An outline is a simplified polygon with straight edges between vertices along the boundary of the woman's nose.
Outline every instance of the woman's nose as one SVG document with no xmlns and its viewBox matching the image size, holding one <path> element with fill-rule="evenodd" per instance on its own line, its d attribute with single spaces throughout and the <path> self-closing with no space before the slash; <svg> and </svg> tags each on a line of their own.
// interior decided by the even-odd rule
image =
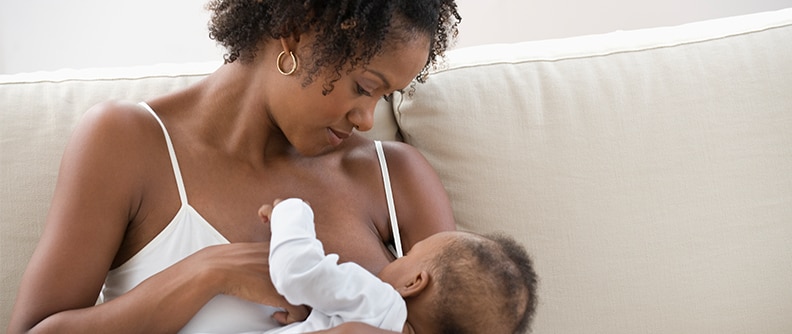
<svg viewBox="0 0 792 334">
<path fill-rule="evenodd" d="M 349 120 L 358 131 L 369 131 L 373 127 L 374 117 L 374 113 L 376 106 L 376 102 L 359 109 L 357 109 L 351 112 L 348 117 Z"/>
</svg>

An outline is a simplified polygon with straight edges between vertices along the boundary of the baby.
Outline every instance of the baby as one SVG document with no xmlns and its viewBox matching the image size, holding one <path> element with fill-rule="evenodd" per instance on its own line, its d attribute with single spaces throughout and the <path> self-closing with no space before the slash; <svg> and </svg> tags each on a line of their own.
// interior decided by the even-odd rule
<svg viewBox="0 0 792 334">
<path fill-rule="evenodd" d="M 316 238 L 312 211 L 309 205 L 300 199 L 292 198 L 262 207 L 258 212 L 264 221 L 269 221 L 272 233 L 269 258 L 271 280 L 277 290 L 293 305 L 305 304 L 313 309 L 305 321 L 294 323 L 265 333 L 301 333 L 326 329 L 349 321 L 361 322 L 384 329 L 405 333 L 522 333 L 527 331 L 536 307 L 536 290 L 537 278 L 527 252 L 512 239 L 501 236 L 486 236 L 458 231 L 437 233 L 419 242 L 404 256 L 389 264 L 376 276 L 354 263 L 337 264 L 338 256 L 334 254 L 325 255 L 321 242 Z"/>
</svg>

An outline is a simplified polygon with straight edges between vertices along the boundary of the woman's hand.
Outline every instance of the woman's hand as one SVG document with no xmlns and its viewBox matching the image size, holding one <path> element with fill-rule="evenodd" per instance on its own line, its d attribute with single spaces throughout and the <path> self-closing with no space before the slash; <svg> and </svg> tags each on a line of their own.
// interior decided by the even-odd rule
<svg viewBox="0 0 792 334">
<path fill-rule="evenodd" d="M 224 294 L 257 303 L 283 308 L 288 316 L 275 314 L 274 319 L 283 324 L 305 320 L 309 312 L 308 307 L 291 305 L 275 289 L 270 278 L 268 261 L 269 253 L 269 242 L 257 242 L 255 243 L 234 243 L 207 247 L 173 266 L 176 267 L 183 267 L 188 270 L 197 270 L 196 275 L 206 275 L 208 284 L 215 287 L 216 294 Z"/>
</svg>

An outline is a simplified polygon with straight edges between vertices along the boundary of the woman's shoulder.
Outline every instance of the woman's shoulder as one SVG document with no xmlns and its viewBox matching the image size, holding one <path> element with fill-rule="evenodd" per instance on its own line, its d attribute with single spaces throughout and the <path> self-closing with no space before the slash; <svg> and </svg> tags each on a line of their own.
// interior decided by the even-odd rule
<svg viewBox="0 0 792 334">
<path fill-rule="evenodd" d="M 87 110 L 75 131 L 75 135 L 85 134 L 93 136 L 98 136 L 108 144 L 115 145 L 130 145 L 143 148 L 148 144 L 163 141 L 163 131 L 156 118 L 150 110 L 143 104 L 138 102 L 119 100 L 108 100 L 97 104 Z"/>
<path fill-rule="evenodd" d="M 435 172 L 422 153 L 417 149 L 409 144 L 397 141 L 381 141 L 382 153 L 382 162 L 378 155 L 374 140 L 370 139 L 358 134 L 348 139 L 347 147 L 343 151 L 343 165 L 354 174 L 369 174 L 372 169 L 380 169 L 383 163 L 387 166 L 389 173 L 393 176 L 399 178 L 414 179 L 428 173 L 433 176 Z"/>
<path fill-rule="evenodd" d="M 134 102 L 118 100 L 108 100 L 97 104 L 88 109 L 84 115 L 77 129 L 78 130 L 108 131 L 113 132 L 120 131 L 116 134 L 121 134 L 132 131 L 137 131 L 149 128 L 155 120 L 149 112 L 141 105 Z"/>
<path fill-rule="evenodd" d="M 103 161 L 110 162 L 121 160 L 128 163 L 118 167 L 126 169 L 134 168 L 136 164 L 129 164 L 128 161 L 145 161 L 153 151 L 161 151 L 160 145 L 164 140 L 162 131 L 155 118 L 142 106 L 134 102 L 111 100 L 96 104 L 85 113 L 73 132 L 65 154 L 72 156 L 83 156 L 91 161 L 99 162 Z"/>
<path fill-rule="evenodd" d="M 424 156 L 417 148 L 406 143 L 397 141 L 381 141 L 383 158 L 387 164 L 390 173 L 398 175 L 402 174 L 409 177 L 413 177 L 415 173 L 421 174 L 425 172 L 434 173 L 433 169 Z M 374 149 L 374 145 L 372 141 L 372 150 Z"/>
<path fill-rule="evenodd" d="M 345 148 L 340 151 L 343 167 L 353 174 L 371 174 L 371 171 L 380 169 L 381 163 L 374 140 L 368 138 L 358 134 L 349 138 L 345 144 Z M 406 143 L 394 141 L 381 141 L 382 150 L 384 163 L 388 166 L 388 169 L 396 173 L 407 172 L 414 168 L 424 168 L 423 163 L 425 160 L 419 151 Z"/>
<path fill-rule="evenodd" d="M 350 159 L 363 159 L 377 161 L 377 150 L 375 144 L 375 140 L 371 139 L 359 134 L 349 138 L 346 151 L 344 149 L 344 157 Z M 383 152 L 388 162 L 392 160 L 396 162 L 408 162 L 414 159 L 423 159 L 422 154 L 414 147 L 405 143 L 397 141 L 380 141 Z"/>
</svg>

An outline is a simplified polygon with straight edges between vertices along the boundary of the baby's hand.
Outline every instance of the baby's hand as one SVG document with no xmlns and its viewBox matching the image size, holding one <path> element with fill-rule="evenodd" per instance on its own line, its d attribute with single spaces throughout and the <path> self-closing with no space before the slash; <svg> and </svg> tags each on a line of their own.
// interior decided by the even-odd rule
<svg viewBox="0 0 792 334">
<path fill-rule="evenodd" d="M 261 220 L 265 223 L 269 223 L 273 208 L 279 203 L 283 200 L 279 199 L 275 199 L 273 203 L 274 204 L 266 204 L 262 205 L 258 211 L 259 216 Z"/>
<path fill-rule="evenodd" d="M 280 202 L 285 201 L 279 198 L 273 201 L 273 204 L 266 204 L 262 205 L 258 211 L 259 216 L 261 220 L 265 223 L 269 223 L 271 218 L 272 212 L 275 206 L 277 206 Z M 310 203 L 304 200 L 302 201 L 310 207 Z"/>
<path fill-rule="evenodd" d="M 273 205 L 269 204 L 263 204 L 258 211 L 259 216 L 261 220 L 265 223 L 269 223 L 269 222 L 273 207 Z"/>
<path fill-rule="evenodd" d="M 303 305 L 299 307 L 295 307 L 290 310 L 282 311 L 278 311 L 273 314 L 272 318 L 280 324 L 283 325 L 287 325 L 292 323 L 304 321 L 307 317 L 310 312 L 309 308 Z"/>
</svg>

